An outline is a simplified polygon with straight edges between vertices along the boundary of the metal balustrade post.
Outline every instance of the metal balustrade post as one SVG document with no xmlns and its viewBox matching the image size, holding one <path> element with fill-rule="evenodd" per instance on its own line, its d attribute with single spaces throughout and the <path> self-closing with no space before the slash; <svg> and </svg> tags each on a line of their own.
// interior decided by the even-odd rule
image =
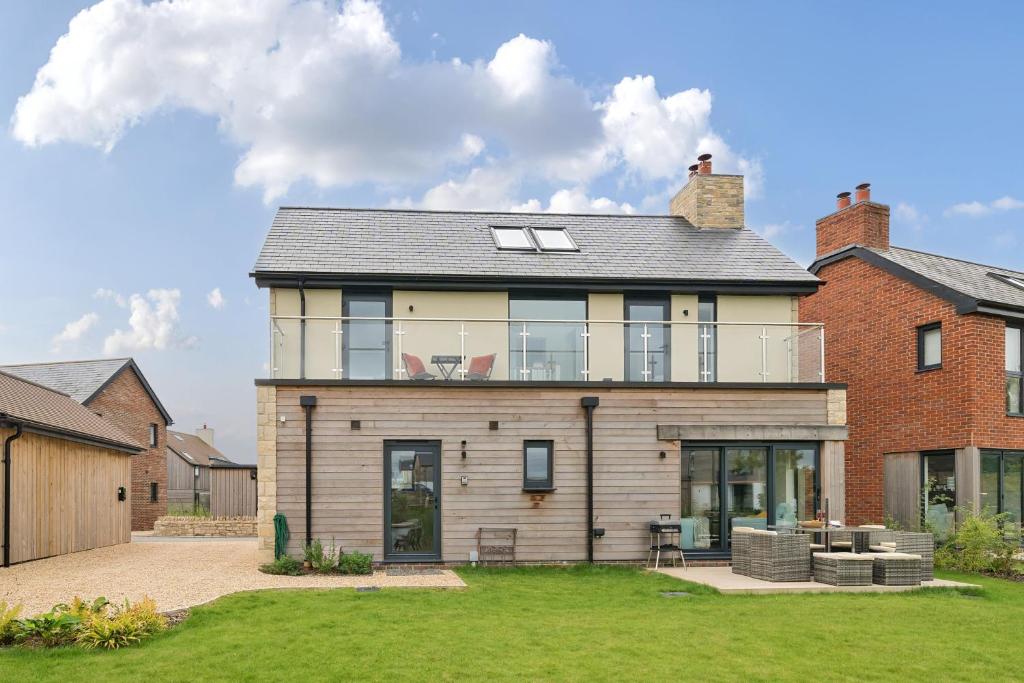
<svg viewBox="0 0 1024 683">
<path fill-rule="evenodd" d="M 585 381 L 589 380 L 589 376 L 590 372 L 589 367 L 589 339 L 590 335 L 589 328 L 589 322 L 584 324 L 581 336 L 583 339 L 583 369 L 581 373 L 584 377 Z"/>
<path fill-rule="evenodd" d="M 645 321 L 643 324 L 642 338 L 643 354 L 643 369 L 641 372 L 644 382 L 649 381 L 651 372 L 650 369 L 649 346 L 648 340 L 650 336 L 647 323 Z"/>
<path fill-rule="evenodd" d="M 709 340 L 708 327 L 702 324 L 699 328 L 702 341 L 702 361 L 700 373 L 700 380 L 706 382 L 708 381 L 710 374 L 708 367 L 708 338 Z"/>
<path fill-rule="evenodd" d="M 343 361 L 342 359 L 341 344 L 343 332 L 342 323 L 340 320 L 335 322 L 335 328 L 332 333 L 334 337 L 335 367 L 333 369 L 336 379 L 341 379 L 343 370 L 342 365 Z"/>
<path fill-rule="evenodd" d="M 522 379 L 526 380 L 529 373 L 529 370 L 527 366 L 527 339 L 529 335 L 527 328 L 527 324 L 524 320 L 522 324 L 521 338 L 522 336 L 522 365 L 520 372 Z"/>
<path fill-rule="evenodd" d="M 465 339 L 467 333 L 465 329 L 465 322 L 460 320 L 460 330 L 459 334 L 460 338 L 460 364 L 459 368 L 460 380 L 464 381 L 467 373 L 465 365 L 466 358 Z"/>
<path fill-rule="evenodd" d="M 396 378 L 401 379 L 404 372 L 405 372 L 403 358 L 403 338 L 405 333 L 401 319 L 394 321 L 394 334 L 396 338 L 397 354 L 397 367 L 395 369 Z"/>
<path fill-rule="evenodd" d="M 761 343 L 761 356 L 762 354 L 761 370 L 762 382 L 768 382 L 767 347 L 767 339 L 768 341 L 767 327 L 762 326 L 761 337 L 760 335 Z"/>
</svg>

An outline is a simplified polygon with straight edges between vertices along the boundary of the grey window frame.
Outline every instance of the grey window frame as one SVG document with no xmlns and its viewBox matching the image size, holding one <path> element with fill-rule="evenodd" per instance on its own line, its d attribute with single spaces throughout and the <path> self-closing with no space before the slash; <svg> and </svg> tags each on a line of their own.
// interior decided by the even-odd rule
<svg viewBox="0 0 1024 683">
<path fill-rule="evenodd" d="M 554 491 L 554 444 L 553 440 L 536 439 L 528 439 L 523 441 L 523 480 L 522 487 L 523 491 L 532 492 L 547 492 Z M 532 447 L 541 447 L 546 449 L 547 463 L 547 477 L 542 480 L 532 479 L 527 479 L 527 456 L 528 450 Z"/>
<path fill-rule="evenodd" d="M 577 243 L 567 229 L 561 228 L 531 227 L 529 230 L 531 236 L 539 251 L 546 252 L 577 252 L 580 250 Z M 552 247 L 545 247 L 539 236 L 540 232 L 560 232 L 564 234 L 568 240 L 571 246 L 566 248 Z"/>
<path fill-rule="evenodd" d="M 917 327 L 917 372 L 923 372 L 942 368 L 943 354 L 943 342 L 942 325 L 941 320 L 923 325 Z M 925 340 L 927 333 L 931 332 L 938 329 L 939 337 L 939 363 L 927 364 L 925 361 Z"/>
<path fill-rule="evenodd" d="M 152 448 L 158 446 L 158 425 L 155 423 L 149 423 L 149 447 Z"/>
<path fill-rule="evenodd" d="M 626 322 L 623 326 L 624 350 L 624 377 L 625 381 L 631 381 L 631 358 L 633 350 L 630 344 L 630 325 L 631 317 L 630 313 L 632 305 L 649 306 L 660 306 L 663 310 L 662 318 L 665 323 L 662 327 L 664 338 L 663 381 L 671 381 L 671 358 L 672 354 L 671 337 L 672 328 L 671 321 L 672 312 L 671 305 L 671 297 L 667 295 L 648 295 L 640 294 L 634 295 L 626 294 L 623 299 L 623 318 Z"/>
<path fill-rule="evenodd" d="M 717 320 L 718 310 L 717 293 L 700 293 L 698 297 L 697 313 L 698 321 L 698 342 L 697 346 L 698 366 L 698 382 L 713 383 L 718 382 L 718 353 Z M 709 334 L 709 362 L 707 369 L 702 366 L 703 358 L 703 345 L 700 340 L 705 333 Z M 713 312 L 712 321 L 700 321 L 700 315 L 701 304 L 711 304 Z M 707 372 L 707 377 L 702 373 Z"/>
<path fill-rule="evenodd" d="M 159 486 L 158 482 L 150 482 L 149 502 L 159 502 Z"/>
<path fill-rule="evenodd" d="M 1006 414 L 1013 416 L 1024 416 L 1024 325 L 1006 323 L 1006 327 L 1018 330 L 1020 346 L 1018 350 L 1018 356 L 1021 360 L 1021 370 L 1017 371 L 1005 370 L 1006 407 Z M 1010 410 L 1009 401 L 1009 380 L 1012 376 L 1018 379 L 1018 394 L 1017 399 L 1020 410 L 1016 412 Z M 1004 347 L 1004 360 L 1006 351 Z"/>
<path fill-rule="evenodd" d="M 352 322 L 347 319 L 351 317 L 350 304 L 356 302 L 384 303 L 385 307 L 384 316 L 384 342 L 383 357 L 384 369 L 382 379 L 392 379 L 394 366 L 392 342 L 393 338 L 393 292 L 389 290 L 366 290 L 355 289 L 342 291 L 342 314 L 343 318 L 342 327 L 342 356 L 343 378 L 348 380 L 351 366 L 350 356 L 352 335 L 350 331 Z"/>
</svg>

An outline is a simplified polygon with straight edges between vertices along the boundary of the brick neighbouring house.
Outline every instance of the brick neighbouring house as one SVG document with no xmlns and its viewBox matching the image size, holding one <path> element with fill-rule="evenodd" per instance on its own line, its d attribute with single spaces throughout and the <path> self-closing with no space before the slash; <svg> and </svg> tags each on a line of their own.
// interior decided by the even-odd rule
<svg viewBox="0 0 1024 683">
<path fill-rule="evenodd" d="M 167 490 L 166 431 L 173 421 L 132 358 L 92 360 L 12 365 L 0 367 L 5 372 L 65 393 L 104 418 L 132 440 L 146 446 L 146 450 L 132 456 L 131 511 L 131 531 L 151 530 L 156 518 L 167 513 Z"/>
<path fill-rule="evenodd" d="M 1024 421 L 1021 399 L 1021 325 L 1024 321 L 1024 273 L 891 246 L 889 240 L 889 207 L 871 201 L 867 184 L 857 187 L 856 203 L 850 204 L 849 193 L 840 194 L 837 211 L 817 221 L 817 257 L 809 270 L 826 282 L 817 292 L 800 300 L 801 319 L 825 322 L 828 378 L 847 383 L 849 435 L 846 453 L 847 520 L 852 523 L 879 522 L 886 515 L 909 527 L 918 527 L 923 518 L 940 529 L 953 521 L 953 504 L 1010 512 L 1020 520 Z"/>
</svg>

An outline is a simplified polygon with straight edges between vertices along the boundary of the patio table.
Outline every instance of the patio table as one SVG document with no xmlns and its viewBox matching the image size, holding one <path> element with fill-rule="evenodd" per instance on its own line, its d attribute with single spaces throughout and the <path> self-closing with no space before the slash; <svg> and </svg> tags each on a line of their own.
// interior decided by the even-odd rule
<svg viewBox="0 0 1024 683">
<path fill-rule="evenodd" d="M 831 539 L 832 534 L 839 532 L 850 533 L 852 540 L 850 552 L 856 553 L 858 547 L 867 548 L 869 544 L 866 541 L 862 544 L 858 544 L 856 540 L 856 534 L 870 535 L 870 533 L 879 531 L 879 529 L 859 527 L 834 527 L 826 526 L 819 528 L 779 525 L 768 525 L 767 529 L 782 532 L 818 534 L 824 536 L 826 552 L 832 552 Z"/>
<path fill-rule="evenodd" d="M 438 369 L 441 373 L 444 380 L 451 380 L 456 370 L 462 361 L 461 355 L 433 355 L 431 361 Z"/>
</svg>

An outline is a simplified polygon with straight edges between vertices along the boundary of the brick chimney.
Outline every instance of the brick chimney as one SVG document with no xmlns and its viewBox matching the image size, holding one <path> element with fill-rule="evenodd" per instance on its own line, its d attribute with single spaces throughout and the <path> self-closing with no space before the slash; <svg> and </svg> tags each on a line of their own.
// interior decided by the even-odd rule
<svg viewBox="0 0 1024 683">
<path fill-rule="evenodd" d="M 837 195 L 837 211 L 816 221 L 817 258 L 851 245 L 857 245 L 885 250 L 890 246 L 889 227 L 890 207 L 870 201 L 870 183 L 863 183 L 856 188 L 855 200 L 851 205 L 850 192 L 843 192 Z"/>
<path fill-rule="evenodd" d="M 204 423 L 203 427 L 195 430 L 195 435 L 211 447 L 214 447 L 214 429 L 210 428 Z"/>
<path fill-rule="evenodd" d="M 711 154 L 703 154 L 698 157 L 698 163 L 690 167 L 688 182 L 670 201 L 669 210 L 670 215 L 683 217 L 696 226 L 702 228 L 729 228 L 738 229 L 744 227 L 744 189 L 743 176 L 712 174 Z"/>
</svg>

